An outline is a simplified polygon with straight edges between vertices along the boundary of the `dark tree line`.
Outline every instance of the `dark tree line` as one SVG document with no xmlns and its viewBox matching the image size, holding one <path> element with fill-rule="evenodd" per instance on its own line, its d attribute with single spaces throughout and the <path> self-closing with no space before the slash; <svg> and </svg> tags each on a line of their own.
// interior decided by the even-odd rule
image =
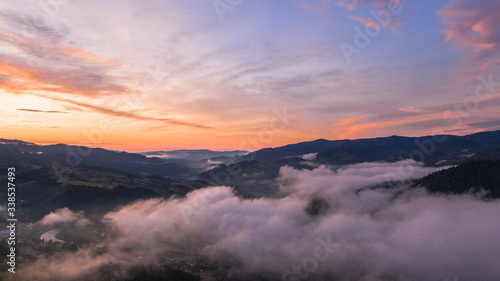
<svg viewBox="0 0 500 281">
<path fill-rule="evenodd" d="M 481 161 L 469 161 L 448 169 L 435 172 L 421 179 L 415 181 L 417 185 L 426 187 L 430 192 L 452 194 L 461 194 L 471 192 L 476 192 L 485 191 L 489 193 L 485 197 L 492 198 L 500 198 L 500 160 L 492 161 Z"/>
</svg>

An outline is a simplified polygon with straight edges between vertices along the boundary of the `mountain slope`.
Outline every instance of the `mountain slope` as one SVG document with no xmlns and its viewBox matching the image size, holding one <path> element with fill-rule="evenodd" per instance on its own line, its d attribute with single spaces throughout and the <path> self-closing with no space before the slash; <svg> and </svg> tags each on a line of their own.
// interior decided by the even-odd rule
<svg viewBox="0 0 500 281">
<path fill-rule="evenodd" d="M 0 167 L 14 166 L 21 167 L 26 164 L 43 166 L 44 167 L 55 166 L 61 171 L 65 171 L 73 167 L 82 166 L 86 166 L 117 170 L 139 176 L 142 175 L 151 175 L 162 176 L 177 179 L 191 178 L 195 175 L 196 171 L 184 166 L 168 162 L 158 158 L 150 158 L 138 154 L 122 152 L 116 152 L 98 148 L 91 148 L 80 146 L 71 146 L 62 144 L 42 146 L 18 141 L 0 140 Z"/>
<path fill-rule="evenodd" d="M 317 153 L 318 162 L 326 164 L 350 164 L 373 161 L 394 161 L 411 158 L 431 166 L 441 161 L 441 165 L 458 164 L 478 154 L 482 157 L 488 157 L 487 153 L 496 155 L 500 146 L 500 131 L 494 131 L 462 136 L 442 135 L 438 136 L 416 137 L 405 137 L 395 136 L 379 138 L 350 140 L 338 140 L 330 141 L 322 139 L 274 148 L 267 148 L 256 151 L 241 158 L 250 161 L 275 161 L 289 157 L 299 157 L 304 154 Z"/>
<path fill-rule="evenodd" d="M 206 181 L 214 185 L 226 185 L 234 187 L 238 194 L 248 197 L 273 196 L 278 193 L 278 187 L 272 182 L 279 174 L 280 167 L 285 165 L 300 169 L 312 169 L 321 165 L 339 166 L 367 162 L 393 162 L 405 159 L 413 159 L 423 163 L 427 166 L 445 166 L 456 165 L 473 160 L 500 160 L 500 131 L 495 131 L 463 136 L 452 136 L 404 137 L 396 136 L 368 139 L 330 141 L 322 139 L 314 141 L 288 145 L 282 147 L 261 149 L 240 158 L 239 162 L 226 165 L 219 165 L 198 175 L 198 179 Z M 307 154 L 312 154 L 308 157 L 301 158 Z"/>
<path fill-rule="evenodd" d="M 191 191 L 207 186 L 207 183 L 200 181 L 179 181 L 157 176 L 137 176 L 113 170 L 93 167 L 80 166 L 69 169 L 64 174 L 58 173 L 56 167 L 29 166 L 25 165 L 16 169 L 16 198 L 18 199 L 17 210 L 19 217 L 24 221 L 34 221 L 59 208 L 67 207 L 74 211 L 82 210 L 89 214 L 103 214 L 123 205 L 128 204 L 140 199 L 159 198 L 168 198 L 172 196 L 182 197 Z M 1 202 L 6 202 L 6 194 L 2 192 L 0 198 Z M 0 177 L 3 182 L 7 182 L 7 173 Z"/>
<path fill-rule="evenodd" d="M 415 181 L 415 186 L 422 186 L 434 193 L 459 194 L 470 192 L 484 191 L 488 192 L 486 197 L 495 198 L 500 198 L 500 161 L 481 161 L 470 161 L 463 163 L 458 166 L 435 172 L 421 179 Z"/>
</svg>

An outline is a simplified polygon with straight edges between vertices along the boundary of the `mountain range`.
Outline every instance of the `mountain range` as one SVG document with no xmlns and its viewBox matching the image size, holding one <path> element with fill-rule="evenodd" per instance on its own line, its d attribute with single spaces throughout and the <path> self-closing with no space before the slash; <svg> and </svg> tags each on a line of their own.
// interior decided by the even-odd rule
<svg viewBox="0 0 500 281">
<path fill-rule="evenodd" d="M 15 167 L 20 213 L 26 220 L 35 220 L 56 209 L 64 207 L 96 213 L 103 213 L 139 199 L 159 197 L 183 196 L 192 190 L 212 185 L 225 185 L 233 187 L 235 193 L 243 197 L 281 196 L 276 179 L 282 166 L 288 166 L 298 169 L 313 169 L 322 165 L 334 167 L 365 162 L 393 162 L 405 159 L 412 159 L 433 167 L 449 166 L 453 167 L 414 181 L 414 186 L 425 186 L 431 192 L 463 193 L 472 189 L 488 191 L 490 197 L 500 197 L 499 177 L 500 173 L 500 130 L 463 136 L 444 135 L 421 137 L 406 137 L 394 136 L 368 139 L 346 140 L 318 140 L 287 145 L 281 147 L 260 149 L 251 153 L 239 150 L 222 152 L 206 150 L 154 151 L 139 154 L 61 144 L 51 145 L 39 145 L 18 140 L 0 139 L 0 168 L 5 171 L 10 167 Z M 2 191 L 0 201 L 5 202 L 5 195 Z M 5 182 L 7 175 L 1 175 Z"/>
<path fill-rule="evenodd" d="M 167 159 L 178 159 L 201 160 L 216 159 L 222 157 L 231 157 L 243 155 L 249 153 L 249 151 L 240 150 L 230 151 L 215 151 L 204 149 L 199 150 L 183 150 L 161 151 L 155 151 L 139 153 L 148 157 L 155 157 Z"/>
</svg>

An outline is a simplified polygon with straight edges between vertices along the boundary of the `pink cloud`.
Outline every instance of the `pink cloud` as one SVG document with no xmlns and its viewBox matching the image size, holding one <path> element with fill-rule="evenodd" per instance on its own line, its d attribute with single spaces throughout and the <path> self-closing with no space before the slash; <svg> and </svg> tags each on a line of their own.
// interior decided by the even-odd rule
<svg viewBox="0 0 500 281">
<path fill-rule="evenodd" d="M 398 108 L 398 111 L 413 113 L 419 113 L 423 111 L 419 109 L 412 106 L 406 106 L 404 107 Z"/>
<path fill-rule="evenodd" d="M 370 28 L 375 29 L 386 28 L 395 31 L 401 26 L 404 16 L 409 8 L 405 6 L 402 0 L 340 0 L 338 3 L 339 6 L 347 8 L 350 12 L 365 7 L 373 8 L 372 17 L 368 17 L 368 18 L 355 15 L 349 17 Z"/>
<path fill-rule="evenodd" d="M 359 7 L 359 1 L 357 0 L 340 0 L 338 4 L 340 6 L 346 7 L 349 10 L 353 10 L 358 7 Z"/>
<path fill-rule="evenodd" d="M 345 7 L 349 10 L 353 10 L 363 5 L 369 5 L 374 6 L 377 10 L 381 9 L 386 8 L 390 5 L 399 5 L 403 4 L 403 0 L 340 0 L 338 4 L 341 6 Z"/>
<path fill-rule="evenodd" d="M 481 0 L 475 1 L 451 0 L 444 8 L 437 13 L 441 18 L 446 27 L 442 32 L 446 36 L 445 40 L 454 44 L 472 48 L 473 52 L 470 54 L 475 58 L 482 58 L 488 56 L 497 54 L 500 49 L 500 16 L 500 1 Z"/>
<path fill-rule="evenodd" d="M 367 26 L 372 29 L 379 29 L 380 27 L 380 25 L 372 18 L 365 18 L 357 16 L 350 16 L 350 18 L 356 20 L 366 26 Z"/>
</svg>

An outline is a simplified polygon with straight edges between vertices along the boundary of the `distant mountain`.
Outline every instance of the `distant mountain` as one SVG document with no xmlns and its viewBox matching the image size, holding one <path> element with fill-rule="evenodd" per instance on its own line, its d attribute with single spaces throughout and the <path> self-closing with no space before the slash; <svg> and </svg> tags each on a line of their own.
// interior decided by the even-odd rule
<svg viewBox="0 0 500 281">
<path fill-rule="evenodd" d="M 215 151 L 203 149 L 201 150 L 184 150 L 162 151 L 156 151 L 139 153 L 150 158 L 155 157 L 163 160 L 167 163 L 175 164 L 180 166 L 187 167 L 194 170 L 198 170 L 202 171 L 210 168 L 218 164 L 231 164 L 237 162 L 239 157 L 247 154 L 250 152 L 241 150 L 229 151 Z"/>
<path fill-rule="evenodd" d="M 200 150 L 181 150 L 163 151 L 159 151 L 143 152 L 138 154 L 144 155 L 149 157 L 153 157 L 173 159 L 203 160 L 205 159 L 209 159 L 217 157 L 231 157 L 243 155 L 249 153 L 249 151 L 240 150 L 230 151 L 215 151 L 204 149 Z"/>
<path fill-rule="evenodd" d="M 83 210 L 89 213 L 104 213 L 137 200 L 158 197 L 182 196 L 192 190 L 207 186 L 207 182 L 186 180 L 197 175 L 198 170 L 165 161 L 159 158 L 150 158 L 138 154 L 122 152 L 115 152 L 103 149 L 61 144 L 53 145 L 38 145 L 16 140 L 0 139 L 0 169 L 6 171 L 8 167 L 15 167 L 18 204 L 18 214 L 26 221 L 37 220 L 55 209 L 67 207 L 73 210 Z M 5 193 L 0 192 L 0 201 L 6 202 Z M 0 177 L 7 182 L 6 173 Z"/>
<path fill-rule="evenodd" d="M 337 140 L 331 141 L 322 139 L 274 148 L 267 148 L 259 150 L 242 157 L 242 160 L 263 162 L 272 161 L 293 157 L 299 157 L 306 154 L 317 153 L 317 162 L 328 164 L 350 164 L 374 161 L 397 161 L 402 159 L 413 158 L 429 166 L 457 164 L 469 159 L 496 158 L 500 156 L 500 130 L 498 131 L 479 133 L 461 137 L 461 136 L 446 135 L 419 137 L 404 137 L 396 136 L 368 139 L 346 140 Z"/>
<path fill-rule="evenodd" d="M 37 145 L 20 141 L 0 139 L 0 167 L 11 166 L 16 166 L 21 167 L 25 164 L 43 166 L 43 167 L 54 166 L 63 172 L 67 168 L 78 166 L 88 166 L 114 170 L 129 173 L 133 175 L 142 176 L 152 175 L 168 177 L 174 179 L 185 179 L 194 177 L 197 171 L 181 165 L 168 162 L 158 158 L 149 158 L 143 155 L 124 152 L 115 152 L 99 148 L 91 148 L 80 146 L 72 146 L 63 144 L 51 145 Z"/>
<path fill-rule="evenodd" d="M 35 220 L 57 208 L 69 207 L 73 210 L 82 210 L 92 212 L 105 212 L 136 200 L 157 197 L 183 196 L 190 191 L 210 185 L 225 185 L 233 187 L 236 193 L 243 197 L 279 196 L 279 189 L 275 180 L 281 167 L 286 165 L 299 169 L 313 169 L 323 164 L 333 166 L 375 161 L 396 161 L 412 158 L 429 166 L 459 165 L 457 167 L 437 172 L 415 182 L 415 186 L 424 186 L 433 192 L 462 193 L 472 189 L 484 189 L 490 192 L 490 197 L 500 197 L 499 187 L 500 165 L 500 130 L 463 136 L 432 136 L 415 138 L 394 136 L 382 138 L 331 141 L 322 139 L 279 147 L 262 149 L 252 153 L 245 151 L 233 151 L 187 150 L 146 152 L 148 156 L 165 152 L 168 158 L 148 157 L 144 155 L 62 144 L 44 146 L 17 140 L 0 139 L 0 169 L 6 171 L 7 167 L 16 167 L 16 184 L 19 188 L 19 212 L 28 220 Z M 5 202 L 4 193 L 0 193 L 0 200 Z M 6 174 L 0 176 L 6 183 Z"/>
<path fill-rule="evenodd" d="M 469 135 L 468 135 L 463 138 L 471 140 L 486 146 L 500 146 L 500 130 L 498 131 L 482 132 Z"/>
<path fill-rule="evenodd" d="M 299 169 L 312 169 L 322 164 L 336 166 L 368 162 L 393 162 L 410 158 L 423 163 L 427 166 L 442 166 L 457 165 L 467 161 L 476 160 L 500 160 L 500 131 L 494 131 L 462 136 L 442 135 L 438 136 L 416 137 L 405 137 L 395 136 L 379 138 L 351 140 L 341 140 L 331 141 L 322 139 L 274 148 L 266 148 L 248 154 L 239 158 L 239 161 L 231 164 L 221 164 L 199 174 L 198 179 L 217 185 L 228 185 L 233 187 L 240 195 L 249 197 L 272 196 L 278 194 L 278 187 L 271 183 L 279 174 L 280 167 L 286 165 Z"/>
<path fill-rule="evenodd" d="M 4 144 L 11 145 L 29 145 L 33 146 L 37 144 L 22 141 L 18 140 L 16 140 L 4 139 L 0 138 L 0 145 L 6 145 Z"/>
</svg>

